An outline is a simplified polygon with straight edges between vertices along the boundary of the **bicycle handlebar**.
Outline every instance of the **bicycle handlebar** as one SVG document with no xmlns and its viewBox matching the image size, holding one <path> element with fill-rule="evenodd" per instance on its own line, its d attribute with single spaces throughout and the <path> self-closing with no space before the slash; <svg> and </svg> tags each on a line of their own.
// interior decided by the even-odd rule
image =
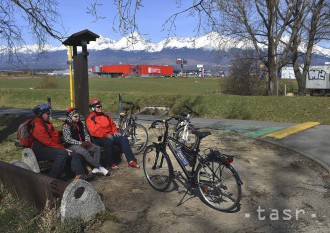
<svg viewBox="0 0 330 233">
<path fill-rule="evenodd" d="M 173 116 L 171 117 L 166 119 L 158 120 L 153 121 L 149 129 L 154 128 L 156 128 L 157 124 L 160 123 L 165 123 L 165 126 L 168 127 L 168 122 L 173 119 L 179 120 L 179 118 L 175 116 Z"/>
</svg>

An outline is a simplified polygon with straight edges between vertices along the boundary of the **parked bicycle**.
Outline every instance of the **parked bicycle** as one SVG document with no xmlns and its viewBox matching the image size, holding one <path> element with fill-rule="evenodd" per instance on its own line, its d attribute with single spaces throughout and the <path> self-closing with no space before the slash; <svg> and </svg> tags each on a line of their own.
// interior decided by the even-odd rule
<svg viewBox="0 0 330 233">
<path fill-rule="evenodd" d="M 199 140 L 198 138 L 195 134 L 191 133 L 197 130 L 196 129 L 191 123 L 190 118 L 192 114 L 198 116 L 199 116 L 199 114 L 186 105 L 184 105 L 185 111 L 183 114 L 182 112 L 178 118 L 177 116 L 177 121 L 174 132 L 174 138 L 184 144 L 191 149 L 195 148 L 199 144 Z"/>
<path fill-rule="evenodd" d="M 125 112 L 120 113 L 118 125 L 118 129 L 119 129 L 122 135 L 126 135 L 127 136 L 134 154 L 137 154 L 144 150 L 147 145 L 148 141 L 148 133 L 145 127 L 142 125 L 136 122 L 137 118 L 136 114 L 141 110 L 135 104 L 131 102 L 127 102 L 123 101 L 122 103 L 128 106 L 125 107 L 124 105 L 123 109 Z M 133 110 L 138 110 L 135 114 Z"/>
<path fill-rule="evenodd" d="M 199 148 L 201 140 L 212 133 L 208 132 L 192 131 L 199 139 L 196 148 L 191 149 L 181 142 L 172 137 L 168 134 L 169 124 L 168 122 L 173 119 L 179 120 L 178 118 L 172 117 L 165 120 L 157 120 L 152 123 L 150 128 L 164 129 L 164 133 L 158 136 L 158 141 L 146 147 L 143 156 L 143 165 L 144 173 L 149 183 L 155 190 L 162 191 L 166 191 L 169 187 L 174 178 L 174 171 L 170 156 L 166 150 L 168 147 L 178 162 L 185 176 L 185 178 L 190 186 L 186 193 L 193 187 L 197 187 L 200 199 L 207 205 L 217 210 L 227 212 L 231 211 L 239 207 L 242 193 L 241 186 L 243 184 L 237 172 L 231 164 L 233 161 L 233 156 L 223 154 L 216 150 L 210 150 L 210 153 L 203 156 L 199 154 Z"/>
</svg>

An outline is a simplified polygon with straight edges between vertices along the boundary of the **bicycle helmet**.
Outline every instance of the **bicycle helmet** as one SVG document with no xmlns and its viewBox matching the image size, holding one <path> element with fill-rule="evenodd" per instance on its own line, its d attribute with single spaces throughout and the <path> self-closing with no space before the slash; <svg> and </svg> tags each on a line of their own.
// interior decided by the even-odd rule
<svg viewBox="0 0 330 233">
<path fill-rule="evenodd" d="M 97 105 L 101 105 L 101 100 L 97 98 L 95 98 L 91 99 L 91 101 L 89 103 L 89 107 L 93 110 L 91 111 L 95 111 L 95 106 Z"/>
<path fill-rule="evenodd" d="M 78 109 L 75 107 L 71 107 L 66 110 L 66 115 L 71 117 L 74 113 L 76 113 Z"/>
<path fill-rule="evenodd" d="M 38 105 L 31 110 L 35 113 L 35 115 L 39 117 L 43 115 L 44 113 L 49 112 L 51 111 L 51 107 L 47 104 L 40 104 Z"/>
</svg>

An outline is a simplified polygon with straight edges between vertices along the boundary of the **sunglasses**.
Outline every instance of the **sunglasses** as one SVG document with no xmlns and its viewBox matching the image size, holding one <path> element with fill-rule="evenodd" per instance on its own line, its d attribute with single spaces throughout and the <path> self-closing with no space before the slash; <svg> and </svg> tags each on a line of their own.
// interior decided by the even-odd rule
<svg viewBox="0 0 330 233">
<path fill-rule="evenodd" d="M 77 114 L 74 115 L 71 117 L 78 118 L 80 117 L 80 115 L 75 115 Z"/>
<path fill-rule="evenodd" d="M 102 108 L 102 105 L 98 105 L 96 106 L 94 107 L 96 108 Z"/>
</svg>

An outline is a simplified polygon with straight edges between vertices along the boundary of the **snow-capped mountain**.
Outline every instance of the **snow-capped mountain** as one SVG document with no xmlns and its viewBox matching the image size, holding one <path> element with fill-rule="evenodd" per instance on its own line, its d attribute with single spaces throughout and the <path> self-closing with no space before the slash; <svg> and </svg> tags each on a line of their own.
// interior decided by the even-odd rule
<svg viewBox="0 0 330 233">
<path fill-rule="evenodd" d="M 88 62 L 88 66 L 124 63 L 129 64 L 148 64 L 171 65 L 177 68 L 176 61 L 177 57 L 185 58 L 188 63 L 186 69 L 196 69 L 196 64 L 203 64 L 205 69 L 213 69 L 228 70 L 231 55 L 242 52 L 245 49 L 253 49 L 252 41 L 244 40 L 239 40 L 223 36 L 216 32 L 212 32 L 204 36 L 192 38 L 182 38 L 174 37 L 168 38 L 157 43 L 153 43 L 137 33 L 115 40 L 101 36 L 95 41 L 91 41 L 87 46 L 89 53 Z M 0 48 L 0 69 L 62 69 L 67 67 L 67 49 L 64 45 L 58 46 L 54 46 L 48 45 L 44 48 L 47 53 L 42 53 L 42 60 L 37 53 L 38 46 L 32 45 L 18 50 L 20 59 L 13 66 L 13 62 L 8 62 L 5 55 L 1 54 L 2 48 Z M 312 63 L 316 65 L 324 64 L 330 56 L 330 49 L 323 48 L 315 45 Z M 299 50 L 303 53 L 305 49 L 304 43 Z"/>
<path fill-rule="evenodd" d="M 147 40 L 140 35 L 136 33 L 124 37 L 117 41 L 108 39 L 101 36 L 94 42 L 90 42 L 89 49 L 97 50 L 108 49 L 115 50 L 134 51 L 158 52 L 167 49 L 178 49 L 183 48 L 194 49 L 215 50 L 219 50 L 219 42 L 224 41 L 224 39 L 217 33 L 212 32 L 207 35 L 201 37 L 195 38 L 182 38 L 174 37 L 168 38 L 163 40 L 158 43 L 153 43 Z"/>
<path fill-rule="evenodd" d="M 200 37 L 187 38 L 171 37 L 163 40 L 158 43 L 153 43 L 147 40 L 140 35 L 136 33 L 123 37 L 117 41 L 112 39 L 101 36 L 95 41 L 91 41 L 88 46 L 88 50 L 101 50 L 108 49 L 113 50 L 132 51 L 159 52 L 165 49 L 178 49 L 185 48 L 192 49 L 215 50 L 227 50 L 233 48 L 237 48 L 242 49 L 247 48 L 251 48 L 251 44 L 249 45 L 227 37 L 222 36 L 218 33 L 212 32 L 208 34 Z M 36 52 L 38 47 L 37 45 L 29 45 L 19 50 L 19 51 L 23 53 L 35 51 Z M 66 50 L 66 47 L 62 45 L 57 47 L 55 46 L 47 45 L 45 48 L 46 51 L 55 51 Z"/>
<path fill-rule="evenodd" d="M 236 49 L 254 49 L 252 42 L 247 40 L 240 40 L 224 36 L 216 32 L 211 32 L 201 37 L 185 38 L 173 37 L 167 38 L 157 43 L 153 43 L 142 36 L 135 32 L 116 41 L 101 35 L 96 41 L 91 41 L 88 46 L 88 49 L 98 51 L 107 49 L 121 51 L 143 51 L 151 53 L 159 52 L 165 49 L 181 49 L 185 48 L 190 49 L 200 49 L 208 51 L 214 51 Z M 30 53 L 37 52 L 38 46 L 36 45 L 29 45 L 17 50 L 22 53 Z M 324 56 L 330 56 L 330 49 L 324 48 L 316 45 L 313 52 Z M 55 46 L 47 45 L 43 50 L 52 52 L 56 51 L 67 50 L 66 46 Z M 303 42 L 300 48 L 300 52 L 305 52 L 305 46 Z M 287 38 L 283 38 L 284 42 Z M 261 47 L 265 47 L 264 45 L 260 45 Z"/>
</svg>

